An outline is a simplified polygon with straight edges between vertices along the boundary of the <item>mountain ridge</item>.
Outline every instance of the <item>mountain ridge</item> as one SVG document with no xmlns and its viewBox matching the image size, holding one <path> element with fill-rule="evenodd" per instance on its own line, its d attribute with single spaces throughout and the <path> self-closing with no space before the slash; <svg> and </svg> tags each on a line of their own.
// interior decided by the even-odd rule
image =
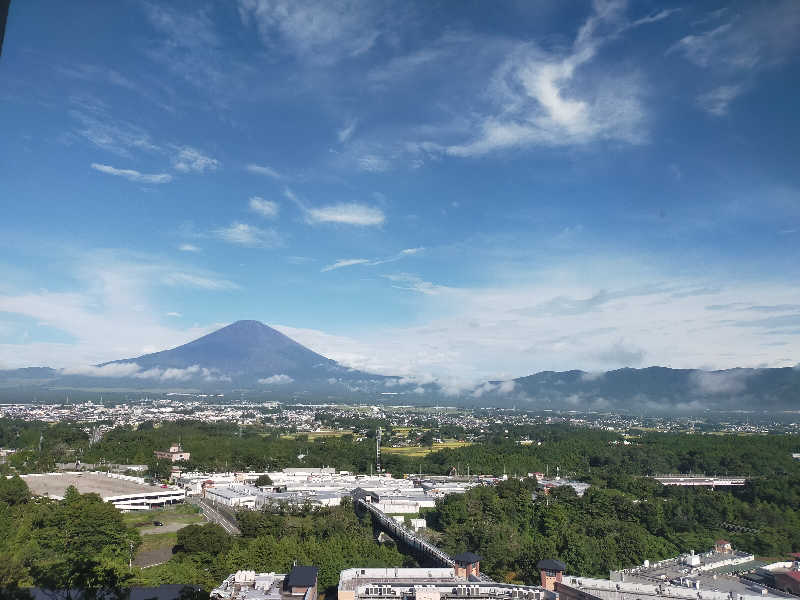
<svg viewBox="0 0 800 600">
<path fill-rule="evenodd" d="M 740 368 L 712 371 L 663 367 L 625 368 L 596 373 L 579 370 L 538 372 L 506 381 L 489 381 L 456 394 L 448 393 L 436 383 L 417 384 L 389 375 L 375 374 L 351 369 L 307 348 L 280 332 L 258 321 L 240 320 L 180 346 L 131 358 L 114 360 L 88 367 L 56 370 L 46 367 L 30 367 L 0 372 L 0 387 L 6 397 L 15 390 L 41 393 L 58 389 L 108 390 L 197 391 L 221 392 L 246 391 L 251 395 L 283 398 L 318 398 L 342 401 L 350 399 L 378 402 L 385 398 L 409 404 L 451 400 L 460 405 L 589 410 L 618 410 L 646 412 L 721 410 L 760 407 L 772 410 L 800 409 L 800 368 Z"/>
</svg>

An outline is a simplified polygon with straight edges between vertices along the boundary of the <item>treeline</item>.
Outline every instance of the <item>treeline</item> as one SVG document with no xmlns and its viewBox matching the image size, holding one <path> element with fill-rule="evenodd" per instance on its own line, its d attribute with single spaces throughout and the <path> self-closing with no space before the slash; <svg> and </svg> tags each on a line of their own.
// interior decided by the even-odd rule
<svg viewBox="0 0 800 600">
<path fill-rule="evenodd" d="M 557 487 L 547 496 L 536 494 L 534 479 L 510 480 L 493 487 L 476 488 L 463 495 L 451 495 L 438 502 L 436 510 L 428 514 L 429 525 L 444 548 L 452 552 L 471 550 L 483 556 L 482 570 L 499 580 L 532 583 L 538 581 L 537 562 L 544 558 L 556 558 L 566 562 L 569 572 L 578 575 L 607 577 L 609 570 L 634 566 L 648 559 L 652 562 L 692 550 L 706 550 L 719 538 L 730 539 L 735 547 L 766 557 L 781 557 L 800 549 L 800 476 L 754 480 L 744 487 L 729 491 L 663 486 L 653 480 L 620 475 L 605 481 L 598 481 L 580 498 L 567 486 Z M 732 530 L 731 525 L 742 525 L 746 530 Z"/>
<path fill-rule="evenodd" d="M 9 478 L 1 477 L 0 482 L 0 589 L 0 595 L 10 593 L 9 589 L 34 586 L 50 589 L 120 589 L 129 584 L 132 577 L 128 568 L 128 561 L 141 543 L 139 533 L 125 525 L 120 512 L 111 504 L 105 502 L 96 494 L 80 495 L 74 487 L 67 487 L 63 501 L 31 497 L 26 484 L 18 477 Z"/>
<path fill-rule="evenodd" d="M 522 476 L 533 471 L 566 474 L 589 481 L 603 480 L 616 474 L 641 475 L 682 472 L 753 476 L 780 476 L 798 472 L 798 463 L 791 458 L 791 453 L 800 450 L 800 435 L 693 435 L 648 432 L 628 439 L 629 445 L 623 445 L 620 433 L 561 425 L 517 426 L 497 424 L 482 432 L 474 445 L 445 449 L 418 458 L 387 452 L 382 454 L 383 468 L 395 474 L 419 472 L 443 475 L 455 467 L 461 473 L 496 475 L 506 474 Z M 312 438 L 302 434 L 284 438 L 277 431 L 255 426 L 189 421 L 162 424 L 144 423 L 137 428 L 119 427 L 105 434 L 99 443 L 90 445 L 87 435 L 75 424 L 28 423 L 0 418 L 0 446 L 23 450 L 9 458 L 9 464 L 22 473 L 53 469 L 55 463 L 79 459 L 89 463 L 151 464 L 154 473 L 165 471 L 167 466 L 154 464 L 153 451 L 162 449 L 179 440 L 192 457 L 186 469 L 210 471 L 237 470 L 279 470 L 286 467 L 307 466 L 330 466 L 340 470 L 368 473 L 375 462 L 374 440 L 350 434 Z M 428 439 L 463 433 L 450 428 L 425 430 Z M 42 452 L 37 450 L 41 438 Z"/>
</svg>

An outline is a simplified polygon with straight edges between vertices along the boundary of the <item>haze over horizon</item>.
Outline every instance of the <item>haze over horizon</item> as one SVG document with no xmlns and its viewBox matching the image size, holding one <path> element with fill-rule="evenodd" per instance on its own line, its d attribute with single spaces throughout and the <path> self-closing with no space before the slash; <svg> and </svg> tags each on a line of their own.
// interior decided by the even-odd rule
<svg viewBox="0 0 800 600">
<path fill-rule="evenodd" d="M 680 368 L 783 367 L 800 363 L 800 296 L 798 292 L 800 229 L 800 122 L 797 117 L 800 4 L 794 2 L 626 3 L 620 0 L 568 3 L 508 2 L 501 12 L 489 4 L 247 1 L 162 6 L 138 0 L 121 4 L 59 5 L 38 1 L 12 2 L 0 66 L 0 199 L 0 369 L 40 365 L 66 367 L 92 365 L 178 346 L 241 318 L 262 321 L 316 352 L 355 369 L 443 382 L 503 380 L 545 370 L 597 370 L 658 365 Z"/>
</svg>

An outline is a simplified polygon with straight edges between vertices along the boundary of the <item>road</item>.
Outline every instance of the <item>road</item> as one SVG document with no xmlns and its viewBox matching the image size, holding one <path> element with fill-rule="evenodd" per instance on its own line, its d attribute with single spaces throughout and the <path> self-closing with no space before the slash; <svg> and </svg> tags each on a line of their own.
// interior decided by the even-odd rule
<svg viewBox="0 0 800 600">
<path fill-rule="evenodd" d="M 213 504 L 202 498 L 192 497 L 188 497 L 188 501 L 200 507 L 205 517 L 211 522 L 216 523 L 223 527 L 225 531 L 232 535 L 242 535 L 236 524 L 235 519 L 226 511 L 216 508 Z"/>
</svg>

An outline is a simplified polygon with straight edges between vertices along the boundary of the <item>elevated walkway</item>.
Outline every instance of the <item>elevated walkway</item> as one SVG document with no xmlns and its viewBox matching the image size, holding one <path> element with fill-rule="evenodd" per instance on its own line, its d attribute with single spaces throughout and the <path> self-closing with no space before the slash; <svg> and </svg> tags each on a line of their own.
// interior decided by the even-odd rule
<svg viewBox="0 0 800 600">
<path fill-rule="evenodd" d="M 432 559 L 436 562 L 446 567 L 455 567 L 456 563 L 450 555 L 422 538 L 415 532 L 407 528 L 390 517 L 370 502 L 366 501 L 363 495 L 354 494 L 354 505 L 356 509 L 368 512 L 380 529 L 384 531 L 396 540 L 400 541 L 415 551 Z M 493 580 L 484 574 L 480 574 L 479 579 L 484 582 L 493 582 Z"/>
</svg>

